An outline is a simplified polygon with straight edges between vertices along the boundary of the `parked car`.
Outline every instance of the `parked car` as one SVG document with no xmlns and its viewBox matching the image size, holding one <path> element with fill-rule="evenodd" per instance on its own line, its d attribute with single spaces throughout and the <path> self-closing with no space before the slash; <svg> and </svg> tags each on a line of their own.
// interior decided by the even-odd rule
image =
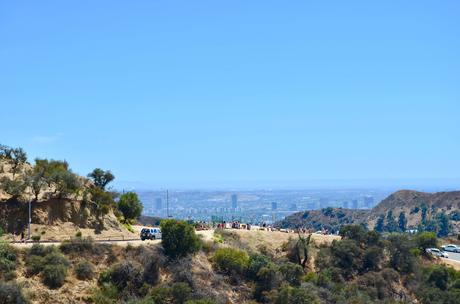
<svg viewBox="0 0 460 304">
<path fill-rule="evenodd" d="M 153 240 L 160 239 L 162 238 L 162 234 L 160 228 L 144 228 L 141 230 L 140 237 L 142 241 L 143 241 L 147 239 Z"/>
<path fill-rule="evenodd" d="M 438 249 L 439 248 L 427 248 L 426 251 L 428 253 L 430 253 L 435 256 L 440 257 L 448 258 L 449 257 L 447 253 Z"/>
<path fill-rule="evenodd" d="M 456 245 L 452 244 L 448 244 L 450 245 L 441 246 L 442 250 L 445 251 L 460 253 L 460 247 Z"/>
</svg>

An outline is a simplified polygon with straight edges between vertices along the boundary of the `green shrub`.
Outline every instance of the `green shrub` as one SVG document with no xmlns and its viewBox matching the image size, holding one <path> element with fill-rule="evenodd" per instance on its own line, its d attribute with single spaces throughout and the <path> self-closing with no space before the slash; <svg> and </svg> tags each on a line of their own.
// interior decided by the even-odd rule
<svg viewBox="0 0 460 304">
<path fill-rule="evenodd" d="M 109 269 L 101 274 L 99 278 L 99 283 L 111 283 L 117 288 L 119 292 L 125 292 L 125 295 L 139 294 L 139 290 L 143 284 L 143 276 L 142 267 L 138 262 L 125 261 L 118 263 L 114 265 Z"/>
<path fill-rule="evenodd" d="M 64 284 L 67 273 L 67 268 L 63 265 L 55 265 L 49 264 L 51 265 L 46 265 L 43 269 L 42 273 L 43 283 L 50 288 L 55 289 L 59 288 L 60 287 Z"/>
<path fill-rule="evenodd" d="M 0 242 L 0 279 L 6 275 L 8 273 L 14 272 L 16 268 L 17 254 L 15 249 L 6 243 L 2 242 Z"/>
<path fill-rule="evenodd" d="M 34 255 L 32 255 L 27 258 L 25 263 L 26 275 L 29 277 L 39 274 L 43 269 L 44 267 L 44 258 L 40 256 Z"/>
<path fill-rule="evenodd" d="M 190 297 L 191 291 L 192 291 L 190 287 L 187 283 L 180 282 L 178 283 L 174 283 L 171 288 L 171 293 L 174 299 L 174 302 L 178 304 L 184 304 L 186 300 Z"/>
<path fill-rule="evenodd" d="M 300 265 L 289 262 L 288 262 L 281 265 L 280 270 L 280 271 L 283 276 L 285 281 L 294 286 L 300 286 L 301 284 L 301 279 L 304 274 L 303 268 Z"/>
<path fill-rule="evenodd" d="M 43 257 L 48 254 L 52 252 L 57 252 L 57 248 L 54 246 L 45 246 L 37 244 L 33 244 L 33 245 L 28 252 L 28 256 L 32 256 L 32 255 L 36 256 L 40 256 Z"/>
<path fill-rule="evenodd" d="M 428 282 L 432 284 L 438 288 L 442 290 L 446 290 L 448 285 L 449 277 L 446 267 L 440 266 L 434 266 L 428 278 Z"/>
<path fill-rule="evenodd" d="M 269 258 L 267 256 L 259 254 L 254 254 L 250 256 L 249 261 L 248 269 L 247 270 L 247 274 L 248 278 L 256 280 L 255 279 L 257 278 L 257 274 L 260 270 L 263 267 L 267 267 L 271 262 Z"/>
<path fill-rule="evenodd" d="M 24 304 L 28 302 L 26 300 L 22 293 L 20 286 L 15 283 L 8 283 L 0 282 L 0 303 L 3 304 Z"/>
<path fill-rule="evenodd" d="M 435 233 L 433 232 L 422 232 L 417 234 L 414 238 L 415 243 L 418 248 L 423 255 L 429 256 L 429 255 L 426 251 L 427 248 L 436 248 L 438 244 L 437 243 L 437 238 Z"/>
<path fill-rule="evenodd" d="M 62 254 L 58 252 L 51 252 L 45 256 L 43 260 L 45 265 L 59 265 L 63 266 L 67 268 L 70 264 L 67 258 Z"/>
<path fill-rule="evenodd" d="M 244 251 L 232 248 L 219 248 L 215 253 L 212 258 L 214 264 L 217 269 L 222 272 L 229 274 L 239 274 L 241 275 L 245 273 L 249 264 L 249 258 L 248 254 Z"/>
<path fill-rule="evenodd" d="M 199 237 L 196 235 L 195 230 L 193 226 L 185 222 L 171 219 L 161 221 L 160 225 L 162 232 L 162 245 L 165 251 L 166 255 L 172 258 L 180 257 L 189 254 L 197 252 L 200 248 L 201 244 Z"/>
<path fill-rule="evenodd" d="M 118 295 L 118 291 L 116 287 L 112 284 L 106 283 L 100 286 L 100 288 L 95 288 L 92 292 L 91 299 L 93 303 L 102 304 L 113 304 L 117 303 Z"/>
<path fill-rule="evenodd" d="M 172 302 L 172 298 L 171 289 L 167 287 L 163 286 L 159 286 L 154 288 L 153 288 L 150 293 L 150 297 L 155 304 L 168 304 Z"/>
<path fill-rule="evenodd" d="M 77 231 L 75 235 L 76 238 L 81 238 L 82 236 L 82 232 L 81 231 Z"/>
<path fill-rule="evenodd" d="M 70 240 L 65 241 L 61 243 L 60 248 L 61 251 L 66 254 L 81 254 L 87 252 L 93 252 L 94 250 L 94 244 L 93 240 L 89 237 L 85 238 L 81 238 L 77 237 L 78 238 L 73 238 Z"/>
<path fill-rule="evenodd" d="M 41 235 L 32 235 L 31 238 L 34 242 L 39 242 L 41 238 Z"/>
<path fill-rule="evenodd" d="M 94 272 L 95 268 L 93 264 L 87 261 L 82 261 L 78 263 L 77 263 L 74 270 L 76 275 L 77 279 L 82 280 L 91 280 L 94 276 Z"/>
</svg>

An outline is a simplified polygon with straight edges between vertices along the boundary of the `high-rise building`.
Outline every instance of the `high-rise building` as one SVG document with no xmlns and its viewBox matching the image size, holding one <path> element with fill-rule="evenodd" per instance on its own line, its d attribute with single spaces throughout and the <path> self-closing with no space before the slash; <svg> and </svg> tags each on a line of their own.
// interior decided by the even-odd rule
<svg viewBox="0 0 460 304">
<path fill-rule="evenodd" d="M 307 210 L 315 210 L 316 208 L 316 202 L 312 201 L 310 202 L 308 202 L 307 205 Z"/>
<path fill-rule="evenodd" d="M 271 205 L 271 209 L 273 210 L 277 210 L 277 202 L 272 202 Z"/>
<path fill-rule="evenodd" d="M 373 206 L 374 202 L 374 198 L 372 196 L 368 195 L 364 197 L 364 205 L 367 209 L 371 209 Z"/>
<path fill-rule="evenodd" d="M 329 206 L 329 199 L 325 198 L 320 198 L 319 201 L 320 209 L 321 209 L 325 208 Z"/>
<path fill-rule="evenodd" d="M 161 210 L 162 208 L 162 199 L 160 198 L 156 198 L 155 203 L 156 210 Z"/>
<path fill-rule="evenodd" d="M 235 210 L 238 208 L 238 199 L 236 194 L 232 194 L 231 199 L 232 205 L 232 209 Z"/>
<path fill-rule="evenodd" d="M 293 202 L 290 206 L 290 211 L 297 211 L 297 205 L 294 203 Z"/>
<path fill-rule="evenodd" d="M 354 199 L 353 201 L 352 199 L 352 204 L 351 208 L 354 209 L 358 209 L 358 200 Z"/>
<path fill-rule="evenodd" d="M 344 202 L 343 203 L 343 208 L 348 209 L 349 207 L 349 203 L 350 202 L 346 201 Z"/>
</svg>

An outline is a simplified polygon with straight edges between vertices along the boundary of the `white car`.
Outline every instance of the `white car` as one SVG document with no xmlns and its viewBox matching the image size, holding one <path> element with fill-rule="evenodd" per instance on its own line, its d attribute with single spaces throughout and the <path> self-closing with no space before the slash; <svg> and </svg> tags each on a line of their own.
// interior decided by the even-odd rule
<svg viewBox="0 0 460 304">
<path fill-rule="evenodd" d="M 445 251 L 460 253 L 460 247 L 456 245 L 452 244 L 448 244 L 450 245 L 441 246 L 442 250 Z"/>
<path fill-rule="evenodd" d="M 162 239 L 162 234 L 160 228 L 144 228 L 141 230 L 140 237 L 143 242 L 146 238 L 147 239 L 153 240 Z"/>
<path fill-rule="evenodd" d="M 430 253 L 435 256 L 440 257 L 448 258 L 449 257 L 447 253 L 436 248 L 427 248 L 426 251 L 428 253 Z"/>
</svg>

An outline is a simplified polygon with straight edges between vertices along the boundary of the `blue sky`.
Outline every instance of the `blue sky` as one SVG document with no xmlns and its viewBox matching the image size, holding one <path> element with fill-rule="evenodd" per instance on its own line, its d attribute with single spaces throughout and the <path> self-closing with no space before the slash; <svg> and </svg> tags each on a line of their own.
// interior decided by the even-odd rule
<svg viewBox="0 0 460 304">
<path fill-rule="evenodd" d="M 215 185 L 288 185 L 292 182 L 308 185 L 310 180 L 441 179 L 460 181 L 460 3 L 456 1 L 205 1 L 3 1 L 0 5 L 0 67 L 1 143 L 24 147 L 32 158 L 39 156 L 68 160 L 76 172 L 85 174 L 95 167 L 112 170 L 120 182 L 135 182 L 164 187 L 211 187 Z"/>
</svg>

